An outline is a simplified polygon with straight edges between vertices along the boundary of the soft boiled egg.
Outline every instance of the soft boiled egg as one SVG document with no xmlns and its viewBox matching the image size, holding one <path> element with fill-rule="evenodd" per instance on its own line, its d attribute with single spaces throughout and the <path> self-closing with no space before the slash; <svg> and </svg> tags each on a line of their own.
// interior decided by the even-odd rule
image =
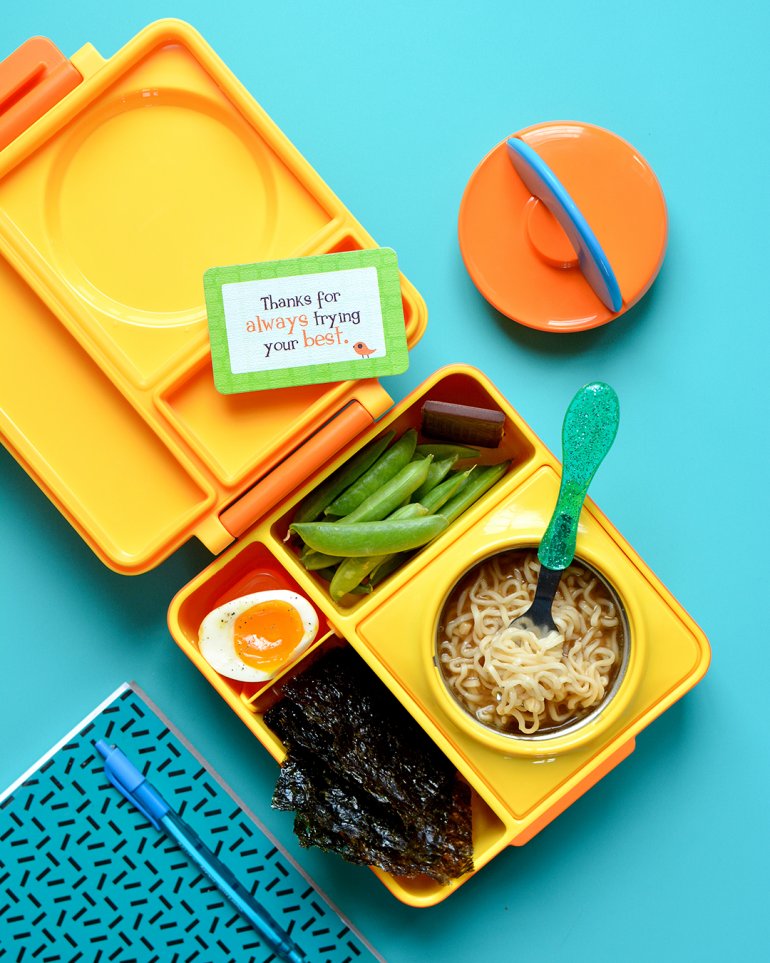
<svg viewBox="0 0 770 963">
<path fill-rule="evenodd" d="M 281 669 L 308 648 L 318 632 L 318 619 L 315 611 L 307 599 L 293 592 L 277 590 L 254 593 L 238 598 L 215 609 L 204 618 L 199 631 L 199 649 L 206 661 L 221 675 L 244 682 L 257 682 L 269 680 Z"/>
</svg>

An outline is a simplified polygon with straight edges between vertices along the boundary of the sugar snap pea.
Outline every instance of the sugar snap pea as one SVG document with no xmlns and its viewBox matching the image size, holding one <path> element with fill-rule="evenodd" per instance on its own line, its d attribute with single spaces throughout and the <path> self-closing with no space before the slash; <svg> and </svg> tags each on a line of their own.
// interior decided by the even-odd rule
<svg viewBox="0 0 770 963">
<path fill-rule="evenodd" d="M 359 521 L 374 521 L 383 519 L 405 502 L 418 489 L 425 483 L 432 465 L 432 456 L 408 464 L 376 490 L 350 513 L 335 524 L 348 524 Z"/>
<path fill-rule="evenodd" d="M 461 514 L 484 494 L 506 473 L 511 463 L 505 462 L 499 464 L 487 466 L 479 466 L 473 471 L 473 475 L 459 492 L 436 511 L 450 523 L 457 519 Z"/>
<path fill-rule="evenodd" d="M 474 469 L 472 468 L 463 472 L 459 472 L 452 475 L 421 498 L 420 502 L 431 513 L 435 512 L 451 498 L 459 493 L 472 475 Z"/>
<path fill-rule="evenodd" d="M 422 504 L 414 503 L 409 503 L 398 508 L 388 517 L 392 519 L 401 519 L 422 517 L 431 513 Z"/>
<path fill-rule="evenodd" d="M 406 562 L 410 556 L 410 552 L 403 552 L 384 557 L 380 563 L 371 574 L 370 583 L 373 588 L 378 585 L 392 574 Z"/>
<path fill-rule="evenodd" d="M 343 559 L 337 567 L 331 580 L 329 591 L 333 600 L 338 601 L 347 594 L 353 592 L 360 584 L 366 576 L 390 556 L 384 555 L 353 557 Z M 428 510 L 420 504 L 414 503 L 399 508 L 388 517 L 392 519 L 399 519 L 423 517 L 428 514 Z"/>
<path fill-rule="evenodd" d="M 355 587 L 359 586 L 366 576 L 378 566 L 387 556 L 366 556 L 359 558 L 348 558 L 342 561 L 335 570 L 329 586 L 329 592 L 333 601 L 338 601 L 346 595 L 352 592 Z"/>
<path fill-rule="evenodd" d="M 291 524 L 291 530 L 300 536 L 311 548 L 329 555 L 362 556 L 388 554 L 418 547 L 433 539 L 448 526 L 448 519 L 439 515 L 428 515 L 420 518 L 402 519 L 387 519 L 379 521 L 346 523 L 314 522 Z"/>
<path fill-rule="evenodd" d="M 402 468 L 410 462 L 415 450 L 417 435 L 416 430 L 410 429 L 401 436 L 389 449 L 384 452 L 370 468 L 326 507 L 325 514 L 335 516 L 345 516 L 349 514 L 386 482 L 396 475 Z"/>
<path fill-rule="evenodd" d="M 349 593 L 359 595 L 370 594 L 374 587 L 370 584 L 363 585 L 359 584 L 351 589 Z M 320 570 L 316 573 L 330 583 L 335 574 L 335 570 L 334 566 L 329 568 Z"/>
<path fill-rule="evenodd" d="M 423 498 L 420 504 L 431 513 L 437 513 L 443 504 L 460 492 L 467 483 L 476 468 L 470 468 L 463 472 L 458 472 L 452 475 L 437 486 Z M 381 557 L 378 563 L 371 572 L 370 582 L 374 587 L 387 578 L 409 559 L 410 552 L 402 552 L 391 555 Z"/>
<path fill-rule="evenodd" d="M 448 524 L 452 522 L 496 483 L 508 469 L 510 462 L 488 466 L 476 466 L 461 473 L 457 473 L 446 480 L 424 498 L 422 504 L 431 511 L 447 518 Z M 374 588 L 409 560 L 410 552 L 401 552 L 384 558 L 371 572 L 370 583 Z M 451 485 L 457 486 L 453 491 Z"/>
<path fill-rule="evenodd" d="M 322 577 L 328 581 L 331 581 L 336 570 L 334 566 L 326 568 L 317 570 L 316 574 L 321 577 Z"/>
<path fill-rule="evenodd" d="M 308 494 L 299 505 L 294 517 L 297 522 L 311 521 L 319 517 L 331 502 L 370 468 L 385 450 L 395 435 L 395 431 L 391 431 L 376 438 L 345 462 L 331 475 Z"/>
<path fill-rule="evenodd" d="M 455 457 L 458 461 L 473 458 L 479 455 L 479 449 L 463 445 L 444 443 L 425 443 L 417 445 L 415 453 L 422 456 L 426 456 L 431 453 L 437 461 L 451 457 Z"/>
<path fill-rule="evenodd" d="M 425 481 L 412 496 L 413 502 L 421 502 L 422 497 L 426 495 L 440 483 L 448 474 L 457 459 L 453 456 L 439 461 L 434 461 L 430 464 Z M 426 459 L 434 457 L 432 455 L 428 455 Z"/>
<path fill-rule="evenodd" d="M 328 567 L 333 567 L 342 561 L 342 556 L 329 555 L 315 551 L 311 549 L 309 549 L 301 554 L 300 560 L 304 568 L 308 571 L 317 571 L 322 570 Z"/>
</svg>

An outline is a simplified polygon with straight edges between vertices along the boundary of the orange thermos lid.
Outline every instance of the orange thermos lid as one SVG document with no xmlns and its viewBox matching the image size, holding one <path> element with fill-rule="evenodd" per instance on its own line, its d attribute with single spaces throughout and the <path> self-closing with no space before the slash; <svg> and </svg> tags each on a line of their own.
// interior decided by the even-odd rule
<svg viewBox="0 0 770 963">
<path fill-rule="evenodd" d="M 483 159 L 470 178 L 462 200 L 459 217 L 459 240 L 465 266 L 481 294 L 503 314 L 529 327 L 556 332 L 573 332 L 599 326 L 624 313 L 644 295 L 656 276 L 663 260 L 667 234 L 667 215 L 662 189 L 648 163 L 625 139 L 597 126 L 575 122 L 550 122 L 529 127 L 502 141 Z"/>
</svg>

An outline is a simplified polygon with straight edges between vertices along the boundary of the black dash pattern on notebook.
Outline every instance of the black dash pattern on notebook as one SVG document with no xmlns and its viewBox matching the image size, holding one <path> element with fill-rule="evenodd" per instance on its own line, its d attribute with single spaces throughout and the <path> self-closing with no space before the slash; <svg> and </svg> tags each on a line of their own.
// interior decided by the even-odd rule
<svg viewBox="0 0 770 963">
<path fill-rule="evenodd" d="M 312 963 L 347 963 L 375 958 L 313 886 L 302 876 L 133 690 L 127 688 L 0 803 L 0 962 L 111 961 L 118 963 L 221 963 L 271 963 L 275 958 L 255 932 L 172 842 L 154 827 L 107 782 L 94 742 L 101 738 L 115 742 L 178 811 L 184 799 L 184 818 L 303 949 Z"/>
</svg>

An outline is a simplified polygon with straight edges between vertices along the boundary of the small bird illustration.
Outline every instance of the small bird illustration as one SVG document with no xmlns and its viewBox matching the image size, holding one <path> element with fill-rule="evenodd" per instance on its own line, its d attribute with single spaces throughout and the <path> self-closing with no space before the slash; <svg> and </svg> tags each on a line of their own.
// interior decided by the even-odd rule
<svg viewBox="0 0 770 963">
<path fill-rule="evenodd" d="M 356 353 L 365 358 L 367 358 L 374 353 L 375 353 L 375 349 L 369 348 L 363 341 L 359 341 L 353 345 L 353 349 L 354 349 Z"/>
</svg>

